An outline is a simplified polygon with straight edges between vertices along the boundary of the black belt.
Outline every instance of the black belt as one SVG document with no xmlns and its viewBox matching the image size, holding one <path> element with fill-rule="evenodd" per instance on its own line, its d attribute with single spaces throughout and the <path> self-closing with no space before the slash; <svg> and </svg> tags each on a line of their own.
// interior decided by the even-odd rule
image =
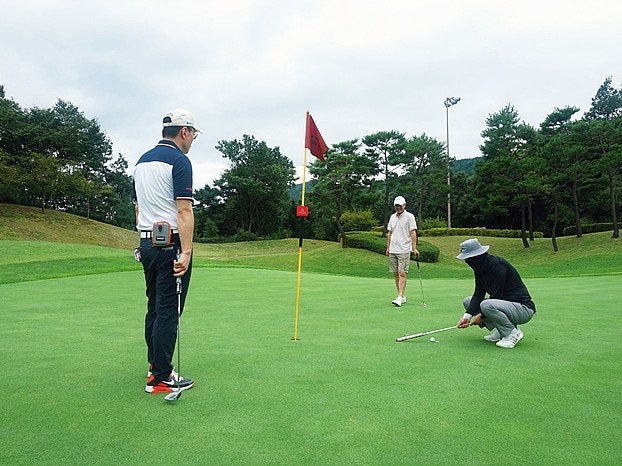
<svg viewBox="0 0 622 466">
<path fill-rule="evenodd" d="M 151 230 L 141 230 L 140 233 L 140 238 L 143 239 L 148 239 L 152 238 L 153 234 Z M 178 234 L 178 230 L 172 230 L 173 235 L 174 234 Z"/>
</svg>

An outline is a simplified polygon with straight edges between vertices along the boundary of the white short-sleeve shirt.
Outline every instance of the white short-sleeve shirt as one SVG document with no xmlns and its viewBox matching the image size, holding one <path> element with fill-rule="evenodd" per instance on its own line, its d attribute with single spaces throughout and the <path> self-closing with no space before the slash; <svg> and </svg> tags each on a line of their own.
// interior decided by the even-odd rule
<svg viewBox="0 0 622 466">
<path fill-rule="evenodd" d="M 393 213 L 389 220 L 387 228 L 391 233 L 391 240 L 389 246 L 389 253 L 398 254 L 411 253 L 413 248 L 411 236 L 411 231 L 416 230 L 417 228 L 415 217 L 412 213 L 404 210 L 402 214 L 398 216 L 397 213 Z"/>
</svg>

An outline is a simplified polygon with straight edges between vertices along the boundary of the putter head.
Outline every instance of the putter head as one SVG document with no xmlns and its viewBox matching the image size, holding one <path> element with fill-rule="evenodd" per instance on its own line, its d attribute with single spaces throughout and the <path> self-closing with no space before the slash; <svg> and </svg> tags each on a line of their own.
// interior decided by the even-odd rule
<svg viewBox="0 0 622 466">
<path fill-rule="evenodd" d="M 181 397 L 182 391 L 180 390 L 176 390 L 166 395 L 164 398 L 165 401 L 170 402 L 176 401 Z"/>
</svg>

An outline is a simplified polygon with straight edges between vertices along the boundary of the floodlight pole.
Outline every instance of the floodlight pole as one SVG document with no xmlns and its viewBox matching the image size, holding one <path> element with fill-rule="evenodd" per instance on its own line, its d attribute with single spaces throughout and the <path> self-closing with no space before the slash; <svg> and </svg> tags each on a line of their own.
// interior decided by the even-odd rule
<svg viewBox="0 0 622 466">
<path fill-rule="evenodd" d="M 447 165 L 447 184 L 448 188 L 447 197 L 447 224 L 448 228 L 452 228 L 451 219 L 451 172 L 450 163 L 449 140 L 449 107 L 456 104 L 460 101 L 460 97 L 447 97 L 444 102 L 446 109 L 446 143 Z"/>
</svg>

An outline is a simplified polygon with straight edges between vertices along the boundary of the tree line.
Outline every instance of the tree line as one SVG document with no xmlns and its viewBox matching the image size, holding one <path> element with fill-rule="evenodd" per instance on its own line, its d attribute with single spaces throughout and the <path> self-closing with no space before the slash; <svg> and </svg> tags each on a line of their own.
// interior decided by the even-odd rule
<svg viewBox="0 0 622 466">
<path fill-rule="evenodd" d="M 350 211 L 368 212 L 367 216 L 386 224 L 392 208 L 391 199 L 399 193 L 410 201 L 408 208 L 415 213 L 422 228 L 447 226 L 446 200 L 449 189 L 453 200 L 452 226 L 522 230 L 523 244 L 527 247 L 536 230 L 553 239 L 553 248 L 557 250 L 556 237 L 570 226 L 575 235 L 581 237 L 585 224 L 608 223 L 615 239 L 619 237 L 617 214 L 620 190 L 619 176 L 622 168 L 622 89 L 615 89 L 609 76 L 598 89 L 589 110 L 577 119 L 578 108 L 573 106 L 554 109 L 536 129 L 522 120 L 511 104 L 488 116 L 482 134 L 481 157 L 474 158 L 473 173 L 455 170 L 458 161 L 447 158 L 445 145 L 424 134 L 409 138 L 397 131 L 381 132 L 358 139 L 333 145 L 324 162 L 315 161 L 309 169 L 316 179 L 310 199 L 316 210 L 316 223 L 323 225 L 322 233 L 332 228 L 331 236 L 343 235 L 352 225 L 342 225 L 342 218 L 351 223 Z M 451 187 L 446 183 L 448 166 L 452 173 Z M 360 214 L 357 218 L 360 224 L 366 217 Z"/>
<path fill-rule="evenodd" d="M 71 103 L 59 100 L 53 108 L 43 109 L 35 107 L 25 110 L 12 100 L 6 98 L 4 88 L 0 85 L 0 201 L 66 211 L 89 218 L 126 227 L 133 223 L 133 207 L 128 201 L 131 195 L 131 180 L 127 175 L 128 163 L 122 155 L 113 160 L 111 142 L 101 130 L 96 120 L 89 120 Z"/>
<path fill-rule="evenodd" d="M 311 216 L 303 221 L 295 217 L 295 206 L 301 199 L 291 197 L 296 180 L 293 162 L 275 149 L 249 135 L 230 141 L 219 141 L 216 148 L 230 164 L 218 179 L 195 192 L 196 239 L 204 241 L 244 240 L 258 238 L 279 238 L 298 235 L 346 242 L 347 232 L 387 224 L 395 194 L 404 195 L 422 228 L 447 227 L 447 195 L 450 190 L 452 202 L 452 226 L 521 229 L 525 247 L 537 230 L 554 239 L 571 225 L 576 236 L 581 236 L 586 224 L 610 223 L 615 239 L 619 236 L 617 217 L 620 189 L 619 176 L 622 165 L 622 90 L 614 87 L 609 76 L 596 92 L 589 110 L 579 117 L 577 106 L 555 108 L 537 128 L 525 123 L 511 104 L 486 118 L 480 156 L 467 161 L 448 158 L 445 143 L 424 134 L 408 137 L 400 131 L 381 131 L 363 137 L 333 144 L 324 161 L 316 160 L 310 164 L 307 202 Z M 54 107 L 24 109 L 7 97 L 0 85 L 0 201 L 62 210 L 127 228 L 135 227 L 131 199 L 132 182 L 124 155 L 112 156 L 112 145 L 95 119 L 88 120 L 73 104 L 59 100 Z M 448 170 L 451 174 L 451 186 L 447 182 Z"/>
</svg>

